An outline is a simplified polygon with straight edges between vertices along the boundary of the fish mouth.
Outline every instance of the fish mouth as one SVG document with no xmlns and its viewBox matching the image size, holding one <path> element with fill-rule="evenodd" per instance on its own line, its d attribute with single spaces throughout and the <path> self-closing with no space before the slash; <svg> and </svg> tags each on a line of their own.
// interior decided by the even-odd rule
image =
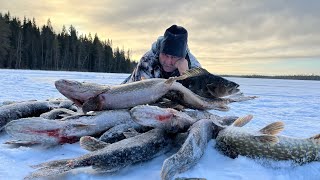
<svg viewBox="0 0 320 180">
<path fill-rule="evenodd" d="M 229 90 L 228 93 L 229 95 L 234 94 L 240 92 L 240 89 L 238 88 L 233 88 Z"/>
<path fill-rule="evenodd" d="M 239 87 L 240 85 L 239 84 L 232 82 L 234 83 L 232 83 L 228 85 L 229 87 L 229 89 L 227 91 L 228 95 L 231 95 L 239 92 L 240 91 Z"/>
<path fill-rule="evenodd" d="M 81 91 L 82 89 L 80 88 L 82 84 L 76 81 L 62 79 L 55 81 L 55 82 L 55 86 L 58 91 L 63 95 L 75 103 L 76 105 L 81 107 L 91 96 L 90 96 L 85 92 L 87 92 L 86 88 L 85 91 Z"/>
</svg>

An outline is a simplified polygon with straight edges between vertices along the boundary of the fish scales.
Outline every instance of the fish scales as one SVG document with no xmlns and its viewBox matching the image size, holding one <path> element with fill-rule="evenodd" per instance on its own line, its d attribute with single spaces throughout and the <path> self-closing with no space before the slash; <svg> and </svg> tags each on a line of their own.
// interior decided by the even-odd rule
<svg viewBox="0 0 320 180">
<path fill-rule="evenodd" d="M 54 161 L 48 162 L 34 166 L 35 168 L 39 168 L 38 170 L 30 174 L 26 179 L 57 176 L 58 175 L 69 171 L 76 168 L 84 167 L 88 167 L 92 166 L 96 171 L 105 172 L 111 172 L 116 171 L 126 166 L 151 159 L 166 152 L 170 149 L 171 145 L 171 141 L 169 137 L 162 130 L 158 129 L 153 129 L 143 134 L 111 144 L 102 149 L 84 155 L 77 158 L 61 160 Z"/>
<path fill-rule="evenodd" d="M 11 121 L 17 119 L 29 117 L 38 116 L 43 113 L 47 112 L 53 109 L 54 105 L 47 101 L 27 101 L 29 102 L 13 103 L 15 104 L 5 105 L 0 107 L 0 132 L 6 124 Z"/>
<path fill-rule="evenodd" d="M 64 95 L 78 105 L 81 106 L 84 112 L 114 109 L 130 108 L 137 105 L 148 104 L 152 104 L 166 94 L 171 90 L 178 91 L 182 94 L 182 101 L 191 108 L 200 109 L 214 109 L 222 111 L 226 111 L 230 108 L 225 104 L 236 102 L 240 100 L 215 98 L 213 99 L 206 99 L 196 94 L 176 81 L 199 75 L 199 69 L 191 69 L 184 75 L 177 77 L 172 77 L 168 79 L 154 78 L 127 84 L 116 85 L 105 87 L 106 86 L 96 84 L 89 86 L 85 83 L 81 83 L 76 81 L 62 80 L 55 81 L 56 88 Z M 241 99 L 240 101 L 254 99 L 251 96 L 246 99 Z M 95 90 L 93 86 L 97 86 Z"/>
<path fill-rule="evenodd" d="M 278 142 L 274 143 L 270 143 L 266 142 L 260 140 L 260 135 L 265 135 L 258 132 L 250 132 L 250 130 L 240 127 L 236 127 L 230 126 L 220 131 L 216 139 L 216 148 L 224 154 L 233 158 L 237 157 L 239 155 L 247 156 L 253 158 L 267 158 L 277 160 L 292 160 L 298 164 L 302 164 L 307 163 L 313 161 L 320 161 L 320 143 L 319 139 L 311 138 L 295 138 L 286 136 L 276 135 Z"/>
<path fill-rule="evenodd" d="M 29 141 L 33 143 L 37 143 L 43 145 L 49 146 L 66 143 L 72 143 L 77 141 L 83 136 L 94 135 L 102 132 L 116 125 L 126 123 L 132 121 L 130 114 L 128 110 L 113 110 L 109 111 L 98 112 L 94 115 L 78 115 L 65 118 L 61 120 L 49 120 L 42 118 L 38 117 L 32 118 L 25 118 L 12 121 L 5 126 L 5 130 L 13 139 L 23 141 Z M 71 142 L 67 140 L 73 138 Z"/>
</svg>

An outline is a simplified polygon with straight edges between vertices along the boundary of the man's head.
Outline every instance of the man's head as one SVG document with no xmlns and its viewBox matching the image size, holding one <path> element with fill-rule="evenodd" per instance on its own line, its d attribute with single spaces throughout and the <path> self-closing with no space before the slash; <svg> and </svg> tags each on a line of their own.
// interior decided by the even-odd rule
<svg viewBox="0 0 320 180">
<path fill-rule="evenodd" d="M 187 43 L 188 33 L 186 29 L 180 26 L 174 25 L 173 25 L 167 29 L 164 34 L 164 37 L 161 43 L 160 50 L 160 55 L 159 59 L 164 71 L 168 72 L 172 72 L 177 69 L 175 65 L 177 61 L 181 60 L 185 58 L 187 53 Z"/>
</svg>

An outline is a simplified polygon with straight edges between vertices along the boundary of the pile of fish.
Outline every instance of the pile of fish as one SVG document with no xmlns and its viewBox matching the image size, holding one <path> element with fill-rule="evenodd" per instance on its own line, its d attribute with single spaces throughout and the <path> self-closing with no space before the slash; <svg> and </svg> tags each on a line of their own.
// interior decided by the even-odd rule
<svg viewBox="0 0 320 180">
<path fill-rule="evenodd" d="M 220 97 L 234 94 L 239 92 L 238 84 L 227 80 L 221 81 L 222 77 L 216 76 L 209 73 L 205 70 L 201 68 L 195 68 L 188 71 L 180 77 L 171 77 L 168 79 L 156 78 L 125 84 L 109 86 L 90 83 L 84 83 L 62 79 L 55 82 L 55 85 L 58 91 L 76 104 L 81 107 L 84 113 L 91 111 L 112 110 L 116 109 L 131 108 L 138 105 L 154 103 L 163 97 L 169 98 L 173 96 L 171 100 L 175 101 L 179 100 L 179 104 L 189 108 L 205 110 L 206 109 L 213 109 L 222 111 L 226 111 L 229 109 L 227 105 L 229 103 L 243 101 L 252 99 L 256 97 L 252 97 L 239 96 L 236 98 L 220 98 Z M 203 81 L 204 79 L 211 80 L 213 84 L 208 84 L 208 86 L 203 86 L 203 84 L 197 84 L 193 87 L 191 83 L 186 83 L 191 78 L 190 82 L 194 81 L 195 77 L 199 81 Z M 212 86 L 217 78 L 220 80 L 216 86 Z M 181 83 L 175 82 L 178 80 L 183 81 L 187 87 L 183 86 Z M 209 98 L 199 96 L 205 93 Z M 176 98 L 177 95 L 180 98 Z"/>
<path fill-rule="evenodd" d="M 215 147 L 224 154 L 232 158 L 242 155 L 254 158 L 266 158 L 278 160 L 292 160 L 299 164 L 320 160 L 320 135 L 315 136 L 308 139 L 299 139 L 277 135 L 283 128 L 283 123 L 276 121 L 255 133 L 242 127 L 252 119 L 250 115 L 241 118 L 235 117 L 221 117 L 206 111 L 211 109 L 224 111 L 228 110 L 227 103 L 244 101 L 256 98 L 239 95 L 239 84 L 211 74 L 200 68 L 186 72 L 183 76 L 166 79 L 152 79 L 126 84 L 112 86 L 65 80 L 59 80 L 55 82 L 56 88 L 69 99 L 40 101 L 32 101 L 16 103 L 0 106 L 0 128 L 5 130 L 13 139 L 6 144 L 19 145 L 40 145 L 48 148 L 59 144 L 79 142 L 81 147 L 89 151 L 89 153 L 76 158 L 52 161 L 33 166 L 38 169 L 26 177 L 26 179 L 43 178 L 48 178 L 82 167 L 91 167 L 98 172 L 114 172 L 132 164 L 144 162 L 167 152 L 178 150 L 164 161 L 160 175 L 163 180 L 173 179 L 176 175 L 191 168 L 200 160 L 210 140 L 215 139 L 216 143 Z"/>
</svg>

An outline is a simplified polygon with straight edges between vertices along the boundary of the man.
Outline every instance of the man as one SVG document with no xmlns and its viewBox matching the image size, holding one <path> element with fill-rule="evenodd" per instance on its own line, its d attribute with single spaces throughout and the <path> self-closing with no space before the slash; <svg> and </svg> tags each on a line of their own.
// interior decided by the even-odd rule
<svg viewBox="0 0 320 180">
<path fill-rule="evenodd" d="M 164 36 L 160 36 L 156 42 L 152 44 L 152 48 L 147 52 L 144 55 L 133 72 L 123 83 L 127 83 L 152 78 L 167 78 L 175 76 L 179 76 L 189 69 L 196 67 L 201 67 L 200 63 L 197 60 L 191 53 L 187 45 L 188 34 L 186 29 L 180 26 L 173 25 L 165 30 Z"/>
</svg>

